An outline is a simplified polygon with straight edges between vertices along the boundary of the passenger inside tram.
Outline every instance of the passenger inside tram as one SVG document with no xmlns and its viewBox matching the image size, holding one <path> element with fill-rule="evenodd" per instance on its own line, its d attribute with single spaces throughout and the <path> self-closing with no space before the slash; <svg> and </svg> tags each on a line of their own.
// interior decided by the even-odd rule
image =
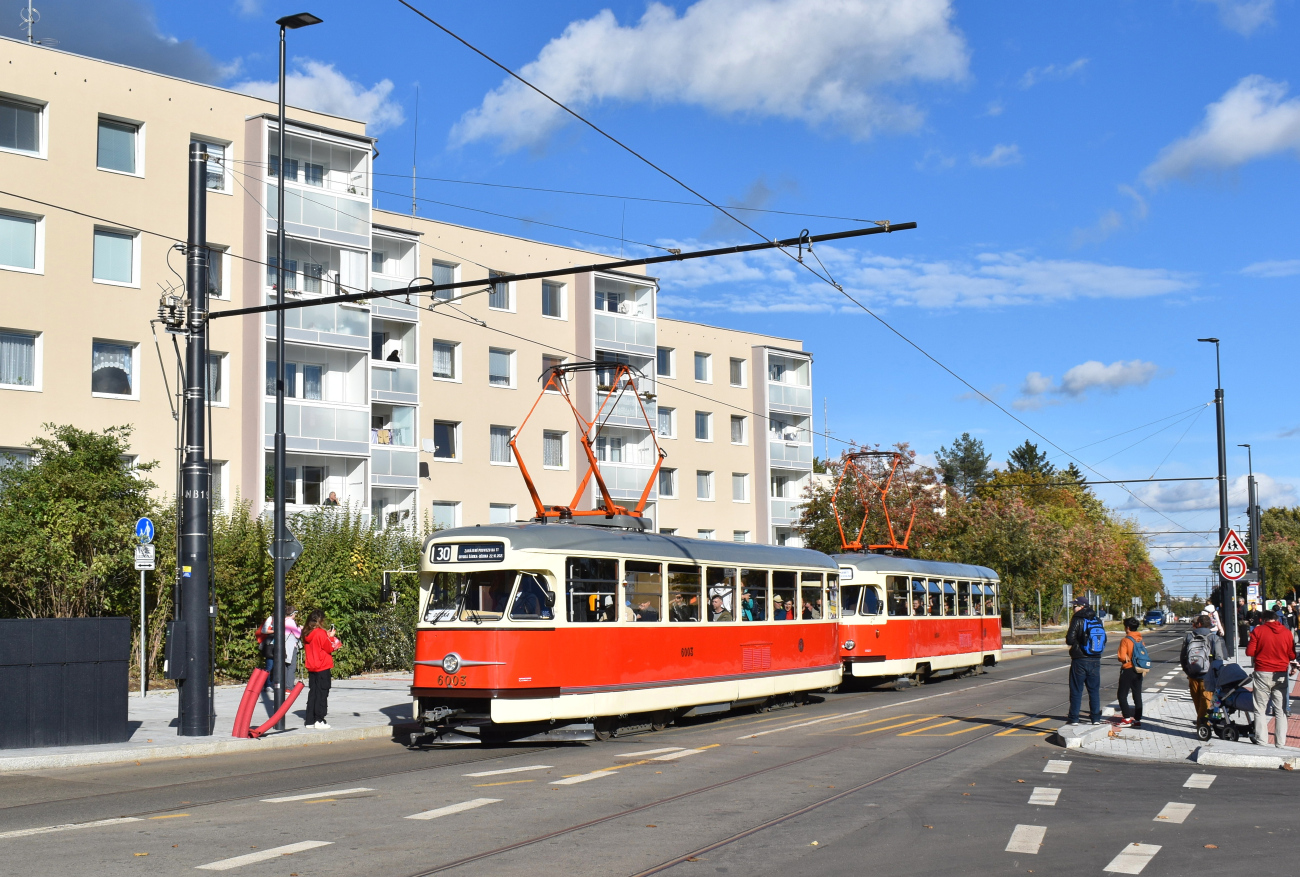
<svg viewBox="0 0 1300 877">
<path fill-rule="evenodd" d="M 779 570 L 772 573 L 774 620 L 793 620 L 798 618 L 798 607 L 796 599 L 797 574 L 792 571 L 783 571 Z"/>
<path fill-rule="evenodd" d="M 711 599 L 710 604 L 710 620 L 714 622 L 729 622 L 734 620 L 731 612 L 726 609 L 722 596 L 718 595 L 714 595 Z"/>
</svg>

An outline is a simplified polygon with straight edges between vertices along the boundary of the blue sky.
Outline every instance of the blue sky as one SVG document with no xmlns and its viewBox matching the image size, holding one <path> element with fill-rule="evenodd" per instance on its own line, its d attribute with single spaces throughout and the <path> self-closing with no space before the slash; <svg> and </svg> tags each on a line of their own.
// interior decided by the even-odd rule
<svg viewBox="0 0 1300 877">
<path fill-rule="evenodd" d="M 1213 408 L 1214 357 L 1205 335 L 1222 338 L 1235 524 L 1243 521 L 1246 454 L 1236 443 L 1251 442 L 1266 504 L 1296 505 L 1300 412 L 1290 371 L 1300 259 L 1294 208 L 1300 200 L 1299 6 L 1292 0 L 1125 0 L 1111 5 L 849 0 L 703 0 L 647 6 L 644 2 L 449 3 L 421 0 L 415 4 L 714 200 L 767 209 L 919 223 L 918 229 L 817 250 L 845 290 L 991 398 L 1110 479 L 1215 474 Z M 250 91 L 275 80 L 276 15 L 307 8 L 326 23 L 292 35 L 293 100 L 369 120 L 380 136 L 380 207 L 409 210 L 416 84 L 420 85 L 418 167 L 421 176 L 681 200 L 692 196 L 618 148 L 506 82 L 500 72 L 392 0 L 312 0 L 283 9 L 267 0 L 153 3 L 147 0 L 45 0 L 41 32 L 66 48 Z M 838 292 L 779 254 L 662 269 L 664 314 L 802 339 L 815 354 L 816 395 L 827 399 L 834 436 L 868 443 L 906 441 L 927 455 L 965 430 L 982 439 L 998 461 L 1031 433 L 897 338 Z M 690 247 L 752 240 L 750 233 L 707 209 L 420 181 L 421 215 L 609 252 L 649 253 L 636 243 Z M 1212 482 L 1133 485 L 1145 506 L 1115 487 L 1097 490 L 1151 530 L 1214 530 L 1218 512 Z M 860 222 L 751 212 L 743 216 L 768 238 L 838 230 Z M 1154 544 L 1207 544 L 1214 536 L 1157 536 Z M 1157 551 L 1157 558 L 1208 558 L 1210 549 Z M 444 205 L 468 205 L 521 219 L 502 219 Z M 1170 415 L 1179 415 L 1112 440 L 1101 440 Z M 609 236 L 557 230 L 542 222 Z"/>
</svg>

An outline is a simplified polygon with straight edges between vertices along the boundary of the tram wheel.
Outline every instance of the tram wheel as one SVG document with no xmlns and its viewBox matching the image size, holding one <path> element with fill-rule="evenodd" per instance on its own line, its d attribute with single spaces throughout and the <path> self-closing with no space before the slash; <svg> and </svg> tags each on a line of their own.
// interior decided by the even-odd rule
<svg viewBox="0 0 1300 877">
<path fill-rule="evenodd" d="M 665 730 L 667 726 L 671 723 L 671 715 L 666 712 L 660 712 L 652 715 L 651 720 L 651 729 L 656 732 Z"/>
<path fill-rule="evenodd" d="M 610 740 L 616 735 L 618 728 L 616 720 L 609 718 L 597 718 L 593 723 L 593 727 L 595 739 L 602 742 Z"/>
</svg>

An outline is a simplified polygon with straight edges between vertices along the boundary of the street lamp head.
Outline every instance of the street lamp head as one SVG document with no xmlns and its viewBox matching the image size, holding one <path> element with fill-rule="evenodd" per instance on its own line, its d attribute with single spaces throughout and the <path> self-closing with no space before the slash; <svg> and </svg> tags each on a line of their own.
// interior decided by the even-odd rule
<svg viewBox="0 0 1300 877">
<path fill-rule="evenodd" d="M 1248 443 L 1243 443 L 1245 444 L 1239 444 L 1236 446 L 1247 448 L 1249 449 L 1252 446 Z"/>
<path fill-rule="evenodd" d="M 276 24 L 284 28 L 292 30 L 321 23 L 323 20 L 310 13 L 304 12 L 293 15 L 283 17 L 277 20 Z"/>
<path fill-rule="evenodd" d="M 1199 338 L 1197 342 L 1219 343 L 1219 339 L 1211 337 L 1212 338 Z"/>
</svg>

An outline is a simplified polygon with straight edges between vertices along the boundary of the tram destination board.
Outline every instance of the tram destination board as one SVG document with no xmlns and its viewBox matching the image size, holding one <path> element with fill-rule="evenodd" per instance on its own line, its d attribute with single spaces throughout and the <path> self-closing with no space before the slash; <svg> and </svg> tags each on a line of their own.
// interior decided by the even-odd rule
<svg viewBox="0 0 1300 877">
<path fill-rule="evenodd" d="M 430 548 L 430 559 L 432 563 L 450 563 L 455 562 L 470 563 L 503 562 L 505 558 L 505 547 L 503 542 L 474 542 L 476 543 L 436 544 Z"/>
</svg>

